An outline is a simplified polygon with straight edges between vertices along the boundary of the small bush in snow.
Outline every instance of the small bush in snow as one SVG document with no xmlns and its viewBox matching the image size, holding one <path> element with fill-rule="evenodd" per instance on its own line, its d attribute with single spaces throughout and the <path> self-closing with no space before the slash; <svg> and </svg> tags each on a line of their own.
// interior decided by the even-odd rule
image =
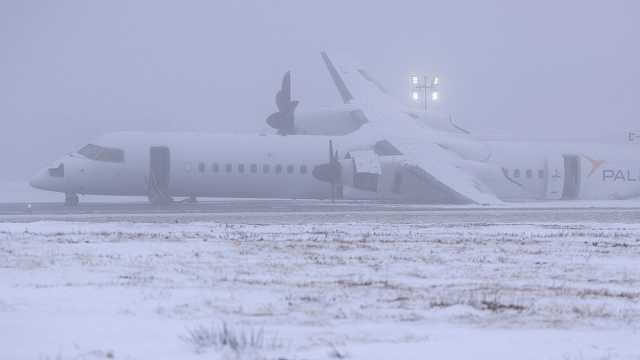
<svg viewBox="0 0 640 360">
<path fill-rule="evenodd" d="M 235 330 L 229 327 L 225 321 L 219 326 L 201 326 L 188 330 L 187 335 L 181 337 L 182 340 L 194 346 L 197 353 L 201 352 L 209 348 L 213 348 L 217 350 L 222 350 L 229 349 L 236 353 L 242 353 L 248 351 L 263 350 L 266 346 L 264 333 L 263 329 Z M 274 338 L 268 345 L 273 348 L 277 347 L 278 341 Z"/>
<path fill-rule="evenodd" d="M 349 354 L 347 352 L 339 350 L 339 349 L 335 347 L 335 345 L 331 344 L 332 348 L 328 355 L 332 358 L 337 359 L 344 359 L 349 358 Z"/>
</svg>

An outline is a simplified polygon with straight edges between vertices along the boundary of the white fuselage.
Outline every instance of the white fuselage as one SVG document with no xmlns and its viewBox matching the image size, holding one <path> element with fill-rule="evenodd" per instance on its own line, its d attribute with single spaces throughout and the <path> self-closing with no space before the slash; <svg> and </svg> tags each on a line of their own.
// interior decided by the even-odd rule
<svg viewBox="0 0 640 360">
<path fill-rule="evenodd" d="M 491 155 L 489 162 L 499 168 L 499 174 L 490 175 L 479 173 L 479 178 L 485 178 L 487 182 L 501 199 L 510 200 L 558 200 L 562 199 L 605 200 L 634 198 L 640 196 L 640 155 L 636 146 L 629 144 L 566 143 L 554 142 L 529 142 L 495 141 L 487 142 Z M 502 178 L 497 182 L 495 178 Z"/>
<path fill-rule="evenodd" d="M 180 133 L 113 133 L 96 140 L 92 145 L 121 152 L 122 158 L 111 159 L 95 158 L 84 150 L 67 155 L 54 163 L 52 167 L 41 171 L 31 182 L 34 187 L 57 192 L 84 194 L 131 196 L 148 196 L 152 168 L 151 149 L 161 147 L 168 152 L 166 187 L 168 196 L 278 198 L 326 198 L 330 196 L 330 185 L 313 176 L 314 168 L 329 161 L 328 136 L 298 136 Z M 501 199 L 513 201 L 536 200 L 583 199 L 593 200 L 630 198 L 640 196 L 640 164 L 635 146 L 629 145 L 606 145 L 583 143 L 528 143 L 503 141 L 477 142 L 470 140 L 453 142 L 443 139 L 443 145 L 461 156 L 460 167 L 476 176 Z M 433 191 L 434 185 L 423 179 L 410 179 L 413 175 L 403 167 L 402 156 L 380 157 L 382 173 L 377 191 L 345 190 L 345 197 L 391 200 L 430 202 L 430 196 L 415 196 Z M 362 146 L 348 136 L 336 137 L 339 142 L 333 145 L 343 154 Z M 404 172 L 404 181 L 398 189 L 391 191 L 394 172 Z M 341 156 L 343 169 L 353 161 Z M 353 176 L 353 172 L 343 170 L 343 176 Z M 349 179 L 343 184 L 349 188 Z M 64 169 L 56 172 L 61 164 Z"/>
<path fill-rule="evenodd" d="M 184 133 L 116 133 L 99 138 L 93 144 L 124 151 L 124 162 L 108 162 L 88 158 L 76 152 L 70 154 L 55 162 L 54 168 L 64 163 L 64 176 L 52 177 L 45 168 L 30 182 L 33 186 L 48 190 L 69 193 L 104 195 L 146 196 L 148 192 L 148 182 L 150 171 L 150 147 L 167 147 L 170 153 L 170 171 L 168 189 L 171 196 L 235 197 L 270 198 L 322 198 L 328 196 L 328 185 L 314 178 L 312 172 L 314 166 L 328 161 L 328 140 L 318 137 L 300 136 L 208 134 Z"/>
</svg>

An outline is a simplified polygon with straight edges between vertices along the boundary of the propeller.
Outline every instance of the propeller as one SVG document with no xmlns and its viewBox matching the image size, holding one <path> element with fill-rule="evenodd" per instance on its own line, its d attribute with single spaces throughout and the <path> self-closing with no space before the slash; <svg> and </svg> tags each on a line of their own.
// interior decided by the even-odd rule
<svg viewBox="0 0 640 360">
<path fill-rule="evenodd" d="M 294 122 L 295 118 L 294 114 L 299 101 L 291 101 L 291 72 L 287 71 L 282 80 L 281 88 L 276 95 L 275 100 L 278 111 L 270 115 L 265 121 L 273 128 L 278 130 L 278 134 L 283 135 L 288 135 L 295 134 L 295 126 Z"/>
<path fill-rule="evenodd" d="M 330 183 L 330 193 L 332 202 L 334 202 L 336 198 L 341 199 L 343 195 L 342 190 L 342 166 L 339 161 L 339 155 L 337 150 L 334 151 L 333 142 L 329 139 L 329 162 L 324 164 L 320 164 L 313 169 L 313 176 L 319 180 Z"/>
<path fill-rule="evenodd" d="M 334 153 L 332 140 L 329 140 L 329 153 L 331 173 L 331 201 L 334 202 L 337 197 L 342 199 L 342 188 L 341 183 L 342 167 L 339 161 L 338 152 L 336 149 Z"/>
</svg>

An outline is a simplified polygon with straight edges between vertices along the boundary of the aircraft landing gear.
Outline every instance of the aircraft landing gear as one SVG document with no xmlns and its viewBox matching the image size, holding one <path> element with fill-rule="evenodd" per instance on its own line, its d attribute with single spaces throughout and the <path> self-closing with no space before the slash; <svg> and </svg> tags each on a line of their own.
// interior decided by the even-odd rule
<svg viewBox="0 0 640 360">
<path fill-rule="evenodd" d="M 65 196 L 65 203 L 64 201 L 65 206 L 72 207 L 78 206 L 79 204 L 79 196 L 75 193 L 66 193 Z"/>
</svg>

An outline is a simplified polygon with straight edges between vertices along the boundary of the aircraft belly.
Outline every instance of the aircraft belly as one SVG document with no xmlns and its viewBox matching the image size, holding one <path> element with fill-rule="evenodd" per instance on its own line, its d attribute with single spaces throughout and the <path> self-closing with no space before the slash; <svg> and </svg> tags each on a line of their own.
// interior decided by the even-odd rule
<svg viewBox="0 0 640 360">
<path fill-rule="evenodd" d="M 320 197 L 328 193 L 326 184 L 296 175 L 291 176 L 296 178 L 287 178 L 287 174 L 277 175 L 261 175 L 247 174 L 245 175 L 204 175 L 200 178 L 184 179 L 187 181 L 177 181 L 170 186 L 170 192 L 176 196 L 228 197 L 257 198 L 301 198 Z"/>
</svg>

